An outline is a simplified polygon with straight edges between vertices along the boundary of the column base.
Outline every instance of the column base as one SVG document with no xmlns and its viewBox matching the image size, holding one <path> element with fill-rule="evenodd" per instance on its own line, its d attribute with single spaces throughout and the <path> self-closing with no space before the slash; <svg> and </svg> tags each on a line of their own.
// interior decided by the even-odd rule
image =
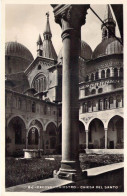
<svg viewBox="0 0 127 196">
<path fill-rule="evenodd" d="M 60 167 L 59 171 L 56 171 L 56 169 L 53 173 L 53 177 L 56 178 L 57 178 L 73 181 L 79 181 L 85 178 L 86 177 L 86 173 L 82 172 L 81 168 L 80 167 L 80 162 L 70 161 L 65 161 L 63 162 L 62 160 L 61 165 L 61 169 Z"/>
</svg>

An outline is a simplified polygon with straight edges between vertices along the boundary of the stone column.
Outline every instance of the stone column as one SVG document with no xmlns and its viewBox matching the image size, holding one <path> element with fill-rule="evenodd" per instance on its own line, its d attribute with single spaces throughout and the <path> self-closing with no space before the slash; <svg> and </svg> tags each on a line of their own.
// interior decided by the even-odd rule
<svg viewBox="0 0 127 196">
<path fill-rule="evenodd" d="M 28 147 L 28 130 L 26 133 L 26 150 Z"/>
<path fill-rule="evenodd" d="M 85 130 L 86 136 L 86 149 L 88 149 L 88 130 Z"/>
<path fill-rule="evenodd" d="M 120 68 L 118 68 L 118 77 L 120 77 Z"/>
<path fill-rule="evenodd" d="M 78 81 L 79 83 L 79 66 L 78 62 L 80 53 L 81 43 L 81 27 L 85 22 L 85 18 L 87 10 L 89 7 L 89 5 L 72 5 L 57 5 L 54 9 L 55 16 L 56 22 L 60 24 L 62 28 L 62 35 L 61 35 L 63 43 L 63 64 L 62 87 L 62 131 L 63 129 L 62 136 L 62 156 L 61 167 L 57 175 L 59 178 L 77 181 L 82 178 L 82 172 L 80 167 L 79 156 L 79 122 L 78 124 L 79 118 L 79 108 L 78 104 L 79 92 Z"/>
<path fill-rule="evenodd" d="M 103 70 L 99 70 L 98 74 L 98 78 L 101 79 L 101 71 Z"/>
<path fill-rule="evenodd" d="M 107 128 L 104 128 L 105 132 L 105 149 L 107 149 Z"/>
<path fill-rule="evenodd" d="M 114 68 L 111 68 L 110 71 L 110 76 L 113 77 L 114 77 Z"/>
</svg>

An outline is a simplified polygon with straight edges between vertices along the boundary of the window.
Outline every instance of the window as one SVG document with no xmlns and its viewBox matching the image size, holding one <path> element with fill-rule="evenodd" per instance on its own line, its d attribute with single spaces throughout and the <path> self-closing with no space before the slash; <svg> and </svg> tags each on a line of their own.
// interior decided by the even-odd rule
<svg viewBox="0 0 127 196">
<path fill-rule="evenodd" d="M 83 103 L 83 113 L 84 113 L 88 112 L 88 108 L 87 103 Z"/>
<path fill-rule="evenodd" d="M 99 79 L 99 75 L 97 71 L 95 74 L 95 78 L 96 80 Z"/>
<path fill-rule="evenodd" d="M 98 90 L 98 93 L 102 93 L 103 91 L 102 87 L 101 89 L 100 87 Z"/>
<path fill-rule="evenodd" d="M 92 89 L 91 94 L 96 94 L 96 89 Z"/>
<path fill-rule="evenodd" d="M 110 76 L 110 69 L 107 69 L 106 73 L 106 77 L 109 78 Z"/>
<path fill-rule="evenodd" d="M 91 93 L 89 93 L 89 88 L 85 88 L 85 96 L 87 96 Z"/>
<path fill-rule="evenodd" d="M 105 78 L 105 70 L 102 70 L 101 73 L 101 78 Z"/>
<path fill-rule="evenodd" d="M 104 100 L 104 109 L 107 109 L 108 105 L 108 102 L 106 97 Z"/>
<path fill-rule="evenodd" d="M 94 79 L 94 74 L 92 72 L 91 77 L 91 81 L 95 80 Z"/>
<path fill-rule="evenodd" d="M 116 67 L 114 70 L 114 77 L 118 77 L 118 69 Z"/>
<path fill-rule="evenodd" d="M 34 101 L 32 104 L 32 112 L 35 113 L 36 111 L 36 105 Z"/>
<path fill-rule="evenodd" d="M 42 74 L 41 74 L 35 78 L 32 84 L 33 88 L 36 88 L 34 89 L 38 92 L 41 92 L 46 91 L 47 85 L 46 77 Z M 40 64 L 38 67 L 41 66 Z"/>
<path fill-rule="evenodd" d="M 38 138 L 39 134 L 38 136 L 38 130 L 37 129 L 33 127 L 33 128 L 30 129 L 28 136 L 28 144 L 31 145 L 38 145 Z"/>
<path fill-rule="evenodd" d="M 38 68 L 38 70 L 41 70 L 41 65 L 39 63 Z"/>
<path fill-rule="evenodd" d="M 89 76 L 87 74 L 86 79 L 85 81 L 88 82 L 89 80 Z"/>
<path fill-rule="evenodd" d="M 101 110 L 99 111 L 103 110 L 103 101 L 101 100 L 99 100 L 98 105 L 98 110 Z"/>
</svg>

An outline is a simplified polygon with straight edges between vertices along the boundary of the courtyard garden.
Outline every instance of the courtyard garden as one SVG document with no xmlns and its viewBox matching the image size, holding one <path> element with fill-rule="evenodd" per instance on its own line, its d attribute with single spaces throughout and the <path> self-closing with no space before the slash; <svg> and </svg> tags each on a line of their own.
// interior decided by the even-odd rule
<svg viewBox="0 0 127 196">
<path fill-rule="evenodd" d="M 59 170 L 60 167 L 61 157 L 60 155 L 51 155 L 49 156 L 43 156 L 42 158 L 24 159 L 10 157 L 6 158 L 6 166 L 5 170 L 6 180 L 6 187 L 10 187 L 13 186 L 30 182 L 36 181 L 53 177 L 53 171 L 55 170 Z M 123 155 L 117 155 L 113 154 L 103 155 L 89 154 L 91 155 L 84 154 L 80 154 L 80 158 L 81 166 L 82 170 L 110 164 L 121 162 L 123 162 L 124 158 Z M 51 158 L 52 159 L 47 159 L 47 158 Z"/>
</svg>

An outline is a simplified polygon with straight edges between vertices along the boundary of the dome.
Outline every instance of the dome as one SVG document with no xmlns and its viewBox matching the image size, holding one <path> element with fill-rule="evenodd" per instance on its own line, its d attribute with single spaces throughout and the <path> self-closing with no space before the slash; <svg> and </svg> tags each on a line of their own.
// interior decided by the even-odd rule
<svg viewBox="0 0 127 196">
<path fill-rule="evenodd" d="M 104 56 L 114 54 L 119 54 L 123 53 L 123 47 L 119 41 L 117 40 L 115 39 L 117 38 L 110 37 L 112 38 L 105 39 L 96 47 L 93 53 L 93 59 L 94 59 Z"/>
<path fill-rule="evenodd" d="M 23 45 L 17 42 L 7 42 L 5 45 L 5 55 L 8 56 L 19 57 L 24 59 L 30 62 L 28 63 L 31 63 L 34 59 L 30 51 Z"/>
<path fill-rule="evenodd" d="M 81 57 L 86 60 L 90 60 L 92 57 L 92 50 L 90 46 L 84 41 L 81 41 L 81 52 L 80 57 Z M 58 62 L 61 62 L 61 60 L 63 56 L 62 51 L 62 47 L 61 49 L 58 56 Z"/>
</svg>

